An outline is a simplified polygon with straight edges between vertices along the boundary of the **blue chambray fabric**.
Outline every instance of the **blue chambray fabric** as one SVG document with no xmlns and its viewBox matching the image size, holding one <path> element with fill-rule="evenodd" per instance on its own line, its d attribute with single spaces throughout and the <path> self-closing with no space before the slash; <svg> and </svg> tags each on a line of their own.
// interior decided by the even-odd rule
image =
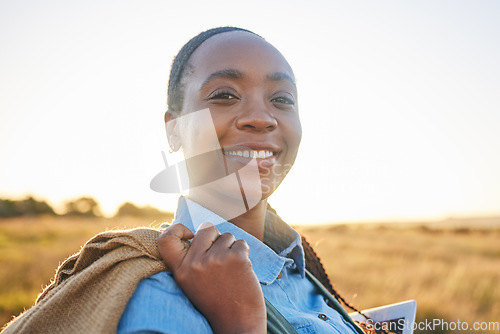
<svg viewBox="0 0 500 334">
<path fill-rule="evenodd" d="M 266 225 L 264 243 L 200 205 L 184 197 L 180 197 L 174 223 L 181 223 L 194 232 L 202 222 L 212 222 L 221 233 L 232 233 L 236 239 L 244 239 L 250 247 L 249 255 L 255 274 L 260 282 L 265 297 L 290 323 L 298 333 L 356 333 L 351 324 L 347 323 L 339 313 L 327 305 L 325 299 L 311 282 L 305 276 L 304 252 L 302 248 L 300 235 L 273 213 L 269 211 L 266 217 Z M 118 333 L 213 333 L 208 321 L 193 305 L 177 285 L 171 273 L 161 272 L 140 281 L 132 297 L 129 301 L 118 325 Z"/>
</svg>

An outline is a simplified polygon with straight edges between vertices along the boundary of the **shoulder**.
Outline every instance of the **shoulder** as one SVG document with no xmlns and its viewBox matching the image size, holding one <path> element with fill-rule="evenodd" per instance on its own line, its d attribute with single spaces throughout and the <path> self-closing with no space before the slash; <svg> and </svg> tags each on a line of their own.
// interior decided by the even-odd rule
<svg viewBox="0 0 500 334">
<path fill-rule="evenodd" d="M 181 289 L 178 286 L 171 272 L 162 271 L 141 280 L 138 285 L 135 292 L 133 298 L 136 295 L 142 295 L 145 293 L 149 293 L 154 290 L 155 293 L 176 294 L 181 294 L 185 296 Z"/>
<path fill-rule="evenodd" d="M 203 315 L 197 311 L 183 292 L 177 285 L 171 273 L 167 272 L 161 272 L 141 280 L 125 309 L 118 325 L 118 333 L 133 333 L 146 332 L 169 333 L 180 333 L 184 332 L 197 333 L 212 333 L 211 328 Z M 196 328 L 194 332 L 192 330 Z"/>
</svg>

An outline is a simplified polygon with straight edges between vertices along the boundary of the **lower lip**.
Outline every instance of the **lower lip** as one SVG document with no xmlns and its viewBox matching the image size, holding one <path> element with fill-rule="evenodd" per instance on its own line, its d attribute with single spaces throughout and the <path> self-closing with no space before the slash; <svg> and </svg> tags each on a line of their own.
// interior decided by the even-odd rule
<svg viewBox="0 0 500 334">
<path fill-rule="evenodd" d="M 269 157 L 263 158 L 255 158 L 259 169 L 260 170 L 269 168 L 276 164 L 276 160 L 277 156 L 274 155 Z M 240 156 L 229 155 L 225 155 L 226 158 L 231 161 L 235 161 L 244 166 L 248 164 L 253 159 Z"/>
</svg>

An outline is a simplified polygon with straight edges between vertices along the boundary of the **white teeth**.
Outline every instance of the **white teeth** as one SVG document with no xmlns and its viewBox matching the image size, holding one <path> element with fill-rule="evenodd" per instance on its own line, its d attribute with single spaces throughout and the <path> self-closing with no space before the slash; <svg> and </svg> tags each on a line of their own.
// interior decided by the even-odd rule
<svg viewBox="0 0 500 334">
<path fill-rule="evenodd" d="M 227 155 L 244 157 L 245 158 L 257 158 L 261 159 L 269 157 L 274 155 L 273 152 L 265 150 L 256 151 L 256 150 L 236 150 L 232 151 L 226 151 L 225 154 Z"/>
</svg>

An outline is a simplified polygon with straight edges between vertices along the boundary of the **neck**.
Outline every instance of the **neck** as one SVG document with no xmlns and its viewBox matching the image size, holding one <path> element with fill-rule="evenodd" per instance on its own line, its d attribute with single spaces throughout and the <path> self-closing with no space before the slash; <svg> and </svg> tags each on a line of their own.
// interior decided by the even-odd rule
<svg viewBox="0 0 500 334">
<path fill-rule="evenodd" d="M 253 208 L 247 211 L 243 201 L 239 198 L 232 196 L 225 196 L 220 193 L 208 191 L 202 187 L 200 187 L 195 191 L 191 191 L 188 196 L 192 200 L 198 203 L 208 209 L 262 241 L 264 237 L 265 220 L 267 207 L 267 199 L 260 200 Z"/>
<path fill-rule="evenodd" d="M 241 215 L 237 217 L 230 220 L 230 222 L 252 235 L 261 241 L 263 241 L 264 238 L 265 220 L 267 208 L 267 200 L 265 199 L 260 201 L 257 205 L 248 211 Z"/>
</svg>

